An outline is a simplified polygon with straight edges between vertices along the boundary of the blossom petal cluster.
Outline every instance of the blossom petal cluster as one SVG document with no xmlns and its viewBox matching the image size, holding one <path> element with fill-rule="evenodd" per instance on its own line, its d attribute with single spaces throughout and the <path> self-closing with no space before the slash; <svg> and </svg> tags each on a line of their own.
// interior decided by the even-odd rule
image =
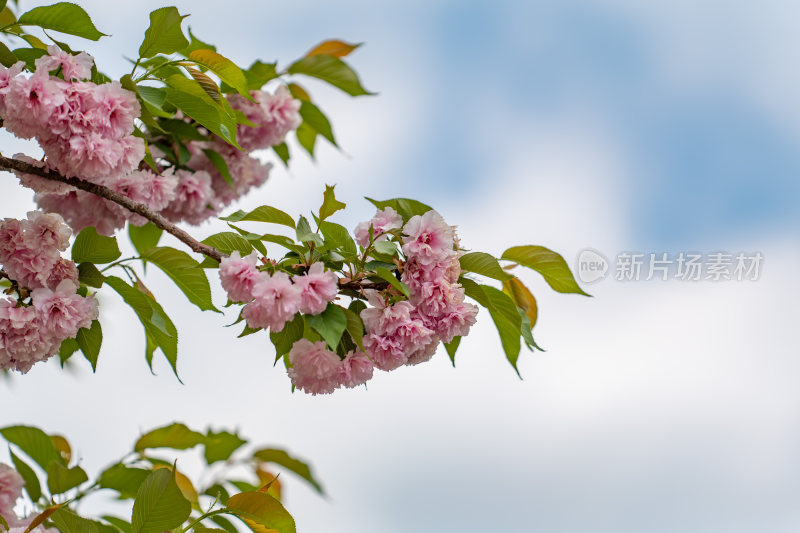
<svg viewBox="0 0 800 533">
<path fill-rule="evenodd" d="M 61 252 L 67 248 L 71 231 L 59 215 L 32 211 L 26 220 L 6 219 L 0 222 L 0 263 L 3 275 L 15 284 L 19 299 L 0 298 L 0 368 L 17 370 L 25 373 L 36 363 L 52 356 L 57 352 L 64 339 L 75 338 L 80 329 L 89 327 L 98 315 L 98 306 L 95 297 L 78 295 L 78 271 L 74 263 L 61 257 Z"/>
<path fill-rule="evenodd" d="M 239 124 L 236 131 L 243 151 L 212 135 L 205 141 L 195 140 L 185 143 L 190 156 L 183 168 L 170 168 L 159 173 L 138 169 L 146 151 L 144 140 L 134 134 L 134 120 L 142 113 L 136 95 L 115 82 L 97 84 L 89 80 L 94 60 L 87 53 L 71 54 L 54 45 L 48 48 L 48 54 L 37 59 L 35 73 L 23 75 L 24 63 L 20 62 L 8 68 L 0 66 L 0 113 L 8 130 L 18 137 L 37 140 L 46 155 L 41 163 L 20 155 L 15 157 L 33 165 L 53 170 L 67 177 L 77 177 L 109 188 L 162 214 L 172 221 L 199 224 L 268 179 L 272 166 L 251 155 L 250 151 L 281 144 L 288 132 L 297 128 L 302 120 L 298 112 L 300 105 L 283 85 L 274 92 L 252 91 L 253 102 L 238 95 L 228 96 L 231 106 L 245 115 L 255 126 Z M 48 212 L 59 213 L 75 231 L 94 225 L 100 234 L 111 235 L 128 221 L 136 225 L 144 224 L 146 219 L 102 198 L 64 184 L 17 172 L 22 185 L 34 189 L 36 205 Z M 165 155 L 152 145 L 152 155 L 157 158 Z M 228 169 L 224 177 L 219 168 L 220 160 Z"/>
<path fill-rule="evenodd" d="M 392 230 L 401 228 L 403 225 L 403 219 L 391 206 L 384 209 L 378 210 L 375 216 L 369 221 L 359 223 L 356 227 L 354 232 L 357 243 L 361 246 L 366 248 L 369 244 L 370 240 L 370 228 L 372 228 L 373 242 L 385 240 L 388 238 L 388 233 Z"/>
<path fill-rule="evenodd" d="M 361 385 L 373 377 L 373 363 L 364 353 L 356 350 L 348 352 L 343 359 L 333 352 L 327 349 L 326 343 L 322 341 L 312 342 L 307 339 L 300 339 L 294 343 L 288 355 L 290 365 L 288 373 L 293 385 L 298 389 L 313 395 L 322 394 L 329 394 L 342 387 L 353 388 Z"/>
<path fill-rule="evenodd" d="M 477 306 L 465 302 L 464 290 L 457 281 L 460 273 L 455 229 L 447 224 L 438 212 L 431 210 L 424 214 L 411 217 L 403 227 L 402 249 L 406 257 L 402 280 L 409 288 L 410 298 L 388 306 L 380 296 L 372 294 L 368 301 L 373 305 L 360 312 L 367 333 L 363 339 L 365 351 L 380 370 L 390 371 L 405 365 L 413 365 L 429 360 L 435 352 L 439 342 L 451 342 L 455 337 L 466 335 L 476 320 Z M 386 216 L 379 211 L 374 220 Z"/>
<path fill-rule="evenodd" d="M 10 527 L 9 533 L 24 533 L 32 522 L 35 517 L 33 515 L 23 519 L 19 519 L 13 511 L 16 501 L 22 496 L 22 489 L 25 484 L 23 478 L 18 472 L 8 465 L 0 463 L 0 515 Z M 57 530 L 50 528 L 46 528 L 40 525 L 30 530 L 30 533 L 57 533 Z"/>
</svg>

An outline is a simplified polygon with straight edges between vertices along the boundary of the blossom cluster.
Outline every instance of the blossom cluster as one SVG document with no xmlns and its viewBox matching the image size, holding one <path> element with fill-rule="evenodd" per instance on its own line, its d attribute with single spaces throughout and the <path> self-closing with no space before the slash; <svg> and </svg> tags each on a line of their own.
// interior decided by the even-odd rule
<svg viewBox="0 0 800 533">
<path fill-rule="evenodd" d="M 16 284 L 17 300 L 10 298 L 0 299 L 0 368 L 17 370 L 25 373 L 37 362 L 47 359 L 57 352 L 63 340 L 75 337 L 81 328 L 89 327 L 98 314 L 97 299 L 78 294 L 78 270 L 73 262 L 61 257 L 61 252 L 67 248 L 71 231 L 59 215 L 34 211 L 29 213 L 26 220 L 6 219 L 0 222 L 0 263 L 3 275 Z"/>
<path fill-rule="evenodd" d="M 225 206 L 267 180 L 271 166 L 250 155 L 249 151 L 279 144 L 301 121 L 298 111 L 300 105 L 282 85 L 274 94 L 263 91 L 252 91 L 254 103 L 238 95 L 229 97 L 232 107 L 241 111 L 256 126 L 238 125 L 237 131 L 244 152 L 217 138 L 207 141 L 192 141 L 186 144 L 191 156 L 184 168 L 171 167 L 159 173 L 138 169 L 146 151 L 144 140 L 134 134 L 134 121 L 142 113 L 136 95 L 116 82 L 98 84 L 87 80 L 91 75 L 94 59 L 84 52 L 73 56 L 54 45 L 48 48 L 48 54 L 37 59 L 35 72 L 30 77 L 23 74 L 24 63 L 20 62 L 9 68 L 0 66 L 0 115 L 6 128 L 20 138 L 37 140 L 46 155 L 42 163 L 18 154 L 17 159 L 56 171 L 67 177 L 77 177 L 106 187 L 142 204 L 176 222 L 181 221 L 197 224 L 216 214 Z M 94 225 L 101 234 L 111 235 L 127 221 L 137 225 L 145 224 L 145 219 L 107 200 L 64 184 L 17 172 L 22 184 L 36 191 L 35 201 L 44 211 L 59 213 L 75 231 Z M 226 165 L 232 182 L 226 180 L 207 154 L 210 149 L 217 152 Z M 154 146 L 153 156 L 165 155 Z"/>
<path fill-rule="evenodd" d="M 18 519 L 13 509 L 17 501 L 21 496 L 21 492 L 25 483 L 19 473 L 8 465 L 0 463 L 0 515 L 8 524 L 10 528 L 9 533 L 24 533 L 28 528 L 35 517 L 33 515 L 23 519 Z M 37 526 L 29 531 L 32 533 L 57 533 L 57 530 L 41 526 Z"/>
<path fill-rule="evenodd" d="M 477 306 L 465 302 L 464 290 L 457 281 L 460 274 L 458 247 L 454 228 L 448 225 L 438 212 L 431 210 L 422 215 L 413 216 L 403 227 L 402 249 L 406 259 L 402 280 L 409 287 L 410 299 L 389 305 L 377 294 L 370 295 L 369 300 L 373 306 L 363 310 L 361 316 L 365 326 L 364 349 L 379 369 L 390 371 L 405 365 L 413 365 L 429 360 L 435 352 L 439 342 L 451 342 L 455 337 L 466 335 L 476 320 Z M 392 215 L 388 208 L 377 213 L 372 226 Z"/>
<path fill-rule="evenodd" d="M 420 216 L 413 216 L 404 226 L 402 218 L 391 206 L 377 212 L 374 218 L 357 226 L 355 233 L 357 242 L 367 251 L 375 242 L 402 235 L 402 248 L 405 259 L 402 280 L 409 287 L 409 298 L 397 301 L 398 295 L 365 288 L 363 295 L 371 305 L 359 313 L 364 325 L 363 350 L 352 350 L 341 356 L 327 348 L 325 342 L 302 339 L 295 342 L 288 355 L 290 366 L 288 372 L 294 387 L 312 394 L 329 393 L 340 387 L 353 387 L 364 383 L 373 376 L 373 367 L 386 371 L 430 360 L 440 342 L 451 342 L 455 337 L 466 335 L 476 320 L 477 306 L 465 302 L 464 290 L 458 282 L 460 272 L 458 244 L 454 228 L 446 224 L 440 214 L 432 210 Z M 258 269 L 258 258 L 255 252 L 243 259 L 237 251 L 221 261 L 219 273 L 222 285 L 231 301 L 245 304 L 241 315 L 250 328 L 279 332 L 298 312 L 309 315 L 321 314 L 338 294 L 337 276 L 317 261 L 300 276 L 277 271 L 271 275 Z"/>
</svg>

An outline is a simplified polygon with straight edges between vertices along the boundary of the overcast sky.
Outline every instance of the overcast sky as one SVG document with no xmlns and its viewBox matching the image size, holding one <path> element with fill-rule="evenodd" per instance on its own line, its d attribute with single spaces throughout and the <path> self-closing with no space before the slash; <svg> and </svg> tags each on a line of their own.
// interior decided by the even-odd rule
<svg viewBox="0 0 800 533">
<path fill-rule="evenodd" d="M 337 195 L 350 206 L 338 220 L 351 227 L 373 213 L 362 197 L 410 196 L 435 206 L 460 232 L 464 246 L 497 254 L 513 244 L 543 244 L 561 252 L 573 267 L 579 251 L 592 247 L 613 262 L 618 253 L 761 252 L 764 258 L 759 281 L 616 281 L 613 275 L 586 288 L 595 298 L 555 294 L 535 274 L 524 275 L 540 302 L 540 319 L 534 334 L 547 353 L 521 354 L 519 380 L 501 353 L 496 333 L 487 315 L 462 344 L 454 370 L 443 352 L 428 364 L 377 375 L 368 388 L 319 397 L 291 394 L 284 370 L 272 367 L 273 351 L 264 333 L 236 340 L 230 316 L 202 315 L 158 272 L 148 273 L 148 283 L 181 331 L 179 370 L 185 385 L 178 383 L 163 360 L 156 361 L 154 377 L 146 367 L 142 332 L 132 313 L 112 294 L 101 295 L 105 343 L 96 375 L 82 362 L 65 374 L 54 361 L 0 386 L 1 424 L 26 423 L 68 435 L 88 471 L 95 472 L 128 450 L 140 432 L 178 419 L 194 427 L 237 428 L 254 441 L 284 446 L 313 463 L 331 498 L 321 500 L 299 480 L 283 477 L 287 503 L 302 533 L 486 532 L 595 533 L 606 532 L 796 532 L 800 526 L 800 361 L 794 336 L 800 255 L 800 125 L 797 8 L 788 2 L 732 3 L 712 0 L 645 3 L 626 0 L 537 2 L 275 2 L 271 1 L 213 2 L 179 2 L 193 33 L 243 64 L 258 58 L 288 63 L 325 37 L 367 43 L 350 57 L 365 86 L 380 95 L 355 99 L 313 83 L 306 85 L 332 120 L 343 151 L 323 146 L 315 164 L 299 156 L 289 171 L 277 167 L 267 185 L 242 203 L 246 208 L 269 203 L 297 215 L 318 208 L 324 183 L 337 183 Z M 155 1 L 104 1 L 81 2 L 109 38 L 88 46 L 103 70 L 119 77 L 136 51 Z M 21 216 L 32 207 L 30 194 L 4 174 L 0 216 Z M 3 154 L 27 147 L 3 135 Z M 222 229 L 218 224 L 193 229 L 201 237 Z"/>
</svg>

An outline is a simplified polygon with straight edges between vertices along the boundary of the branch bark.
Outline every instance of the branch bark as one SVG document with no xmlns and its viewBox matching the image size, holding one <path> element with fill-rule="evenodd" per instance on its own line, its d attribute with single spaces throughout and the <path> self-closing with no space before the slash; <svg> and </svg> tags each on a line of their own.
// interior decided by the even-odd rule
<svg viewBox="0 0 800 533">
<path fill-rule="evenodd" d="M 64 176 L 56 172 L 43 168 L 37 167 L 27 162 L 5 157 L 0 154 L 0 169 L 35 175 L 50 180 L 63 183 L 113 202 L 123 207 L 129 211 L 144 217 L 158 227 L 174 236 L 194 251 L 212 258 L 220 262 L 226 255 L 215 248 L 200 242 L 158 213 L 141 204 L 134 201 L 106 187 L 78 178 Z"/>
</svg>

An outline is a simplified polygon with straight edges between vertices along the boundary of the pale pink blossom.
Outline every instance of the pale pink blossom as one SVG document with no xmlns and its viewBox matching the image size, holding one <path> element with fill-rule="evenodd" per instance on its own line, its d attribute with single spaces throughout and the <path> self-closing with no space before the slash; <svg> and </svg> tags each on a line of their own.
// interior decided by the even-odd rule
<svg viewBox="0 0 800 533">
<path fill-rule="evenodd" d="M 13 81 L 22 71 L 25 66 L 25 62 L 20 61 L 7 68 L 0 64 L 0 116 L 6 116 L 5 105 L 5 97 L 8 92 Z"/>
<path fill-rule="evenodd" d="M 0 463 L 0 514 L 10 525 L 14 525 L 18 522 L 13 510 L 16 502 L 21 496 L 21 492 L 24 485 L 24 481 L 20 474 L 10 466 L 6 464 Z"/>
<path fill-rule="evenodd" d="M 4 127 L 18 137 L 29 139 L 35 137 L 51 137 L 47 125 L 56 108 L 64 102 L 65 98 L 64 93 L 60 85 L 61 81 L 38 73 L 28 78 L 19 75 L 12 80 L 5 97 Z"/>
<path fill-rule="evenodd" d="M 65 80 L 69 81 L 73 79 L 86 79 L 91 77 L 91 70 L 95 60 L 88 54 L 84 52 L 73 55 L 63 50 L 56 45 L 47 46 L 48 55 L 42 56 L 35 60 L 35 64 L 37 72 L 41 71 L 46 74 L 61 67 L 63 76 Z"/>
<path fill-rule="evenodd" d="M 338 277 L 331 271 L 326 271 L 323 264 L 320 261 L 312 265 L 306 274 L 294 277 L 294 282 L 300 293 L 300 303 L 299 310 L 303 313 L 313 315 L 317 315 L 323 312 L 327 307 L 328 303 L 334 300 L 338 293 Z"/>
<path fill-rule="evenodd" d="M 31 211 L 27 213 L 27 221 L 23 221 L 23 225 L 25 229 L 25 239 L 27 246 L 32 248 L 47 247 L 55 248 L 61 251 L 65 251 L 69 245 L 69 240 L 72 234 L 71 229 L 65 224 L 64 220 L 60 215 L 51 213 L 45 213 L 41 211 Z"/>
<path fill-rule="evenodd" d="M 54 264 L 50 272 L 45 286 L 54 291 L 62 281 L 67 280 L 71 281 L 75 286 L 79 285 L 79 272 L 74 262 L 61 257 L 59 261 Z"/>
<path fill-rule="evenodd" d="M 306 339 L 300 339 L 294 343 L 288 355 L 290 366 L 288 370 L 288 374 L 293 384 L 296 388 L 312 395 L 332 393 L 340 384 L 339 377 L 342 366 L 342 362 L 336 354 L 327 349 L 325 342 L 321 341 L 313 343 Z"/>
<path fill-rule="evenodd" d="M 229 257 L 224 257 L 220 263 L 219 272 L 222 287 L 227 293 L 230 300 L 236 302 L 250 302 L 253 298 L 253 289 L 256 283 L 262 275 L 256 267 L 258 261 L 258 257 L 256 251 L 243 258 L 242 258 L 239 251 L 233 251 Z"/>
<path fill-rule="evenodd" d="M 73 190 L 65 194 L 36 194 L 34 198 L 39 208 L 47 212 L 55 212 L 60 214 L 72 229 L 76 233 L 88 226 L 94 226 L 100 234 L 109 236 L 114 234 L 116 230 L 124 226 L 128 211 L 119 205 L 87 192 L 78 190 Z"/>
<path fill-rule="evenodd" d="M 226 162 L 233 183 L 230 183 L 224 178 L 203 153 L 189 161 L 188 166 L 196 169 L 208 171 L 212 178 L 212 187 L 218 201 L 224 205 L 228 205 L 253 189 L 261 186 L 267 181 L 272 167 L 272 163 L 263 163 L 258 159 L 221 141 L 213 144 L 211 148 L 219 153 Z"/>
<path fill-rule="evenodd" d="M 374 364 L 362 351 L 352 351 L 347 354 L 342 362 L 337 379 L 338 383 L 347 388 L 354 388 L 364 384 L 373 377 L 374 369 Z"/>
<path fill-rule="evenodd" d="M 157 175 L 150 171 L 135 170 L 107 181 L 106 186 L 120 193 L 134 201 L 142 204 L 155 211 L 160 211 L 175 199 L 178 180 L 173 174 Z M 146 218 L 127 211 L 124 215 L 135 225 L 141 226 L 148 222 Z"/>
<path fill-rule="evenodd" d="M 88 328 L 98 315 L 98 307 L 97 300 L 93 297 L 84 297 L 76 294 L 77 285 L 70 280 L 64 280 L 56 287 L 55 291 L 45 288 L 35 289 L 32 294 L 33 304 L 42 323 L 42 335 L 57 340 L 59 345 L 61 340 L 75 337 L 79 329 Z"/>
<path fill-rule="evenodd" d="M 287 88 L 282 85 L 276 91 L 274 95 L 264 91 L 251 91 L 253 102 L 239 95 L 231 95 L 228 99 L 233 108 L 241 111 L 255 126 L 238 125 L 237 130 L 237 140 L 243 148 L 249 151 L 266 148 L 279 144 L 284 141 L 286 134 L 299 126 L 303 119 L 299 116 L 300 101 L 293 98 Z"/>
<path fill-rule="evenodd" d="M 411 366 L 423 363 L 429 361 L 433 356 L 435 354 L 438 347 L 439 339 L 435 337 L 432 341 L 425 345 L 419 347 L 411 352 L 405 364 Z"/>
<path fill-rule="evenodd" d="M 30 306 L 17 305 L 12 299 L 2 299 L 0 303 L 0 368 L 19 371 L 25 373 L 37 362 L 47 359 L 57 351 L 59 344 L 54 345 L 50 339 L 41 335 L 42 325 L 34 307 Z"/>
<path fill-rule="evenodd" d="M 270 276 L 262 276 L 254 286 L 252 292 L 254 300 L 245 306 L 242 315 L 250 328 L 268 328 L 274 332 L 281 331 L 287 321 L 291 320 L 298 311 L 300 303 L 300 293 L 297 287 L 292 284 L 288 274 L 279 271 Z"/>
<path fill-rule="evenodd" d="M 211 176 L 205 171 L 190 172 L 185 170 L 180 170 L 174 173 L 179 180 L 175 190 L 175 198 L 161 213 L 172 221 L 184 221 L 194 224 L 199 224 L 217 212 L 219 208 L 216 201 L 214 192 L 211 186 Z"/>
<path fill-rule="evenodd" d="M 402 217 L 391 207 L 387 207 L 384 209 L 378 210 L 373 218 L 369 221 L 359 223 L 355 229 L 356 242 L 363 247 L 369 246 L 369 230 L 372 226 L 373 232 L 374 242 L 388 239 L 387 232 L 402 227 L 403 223 Z"/>
<path fill-rule="evenodd" d="M 408 359 L 406 348 L 399 339 L 393 336 L 384 336 L 373 334 L 367 334 L 363 339 L 363 345 L 366 352 L 373 361 L 376 367 L 385 371 L 391 371 L 404 365 Z"/>
<path fill-rule="evenodd" d="M 101 131 L 107 136 L 113 138 L 120 138 L 132 134 L 134 130 L 134 121 L 141 113 L 140 105 L 134 93 L 123 88 L 117 80 L 112 82 L 99 85 L 92 91 L 92 103 L 87 115 L 96 129 Z"/>
<path fill-rule="evenodd" d="M 431 264 L 449 259 L 454 253 L 454 229 L 447 224 L 438 212 L 431 210 L 422 215 L 416 215 L 407 222 L 403 228 L 403 251 L 407 257 L 413 258 L 423 265 Z"/>
</svg>

